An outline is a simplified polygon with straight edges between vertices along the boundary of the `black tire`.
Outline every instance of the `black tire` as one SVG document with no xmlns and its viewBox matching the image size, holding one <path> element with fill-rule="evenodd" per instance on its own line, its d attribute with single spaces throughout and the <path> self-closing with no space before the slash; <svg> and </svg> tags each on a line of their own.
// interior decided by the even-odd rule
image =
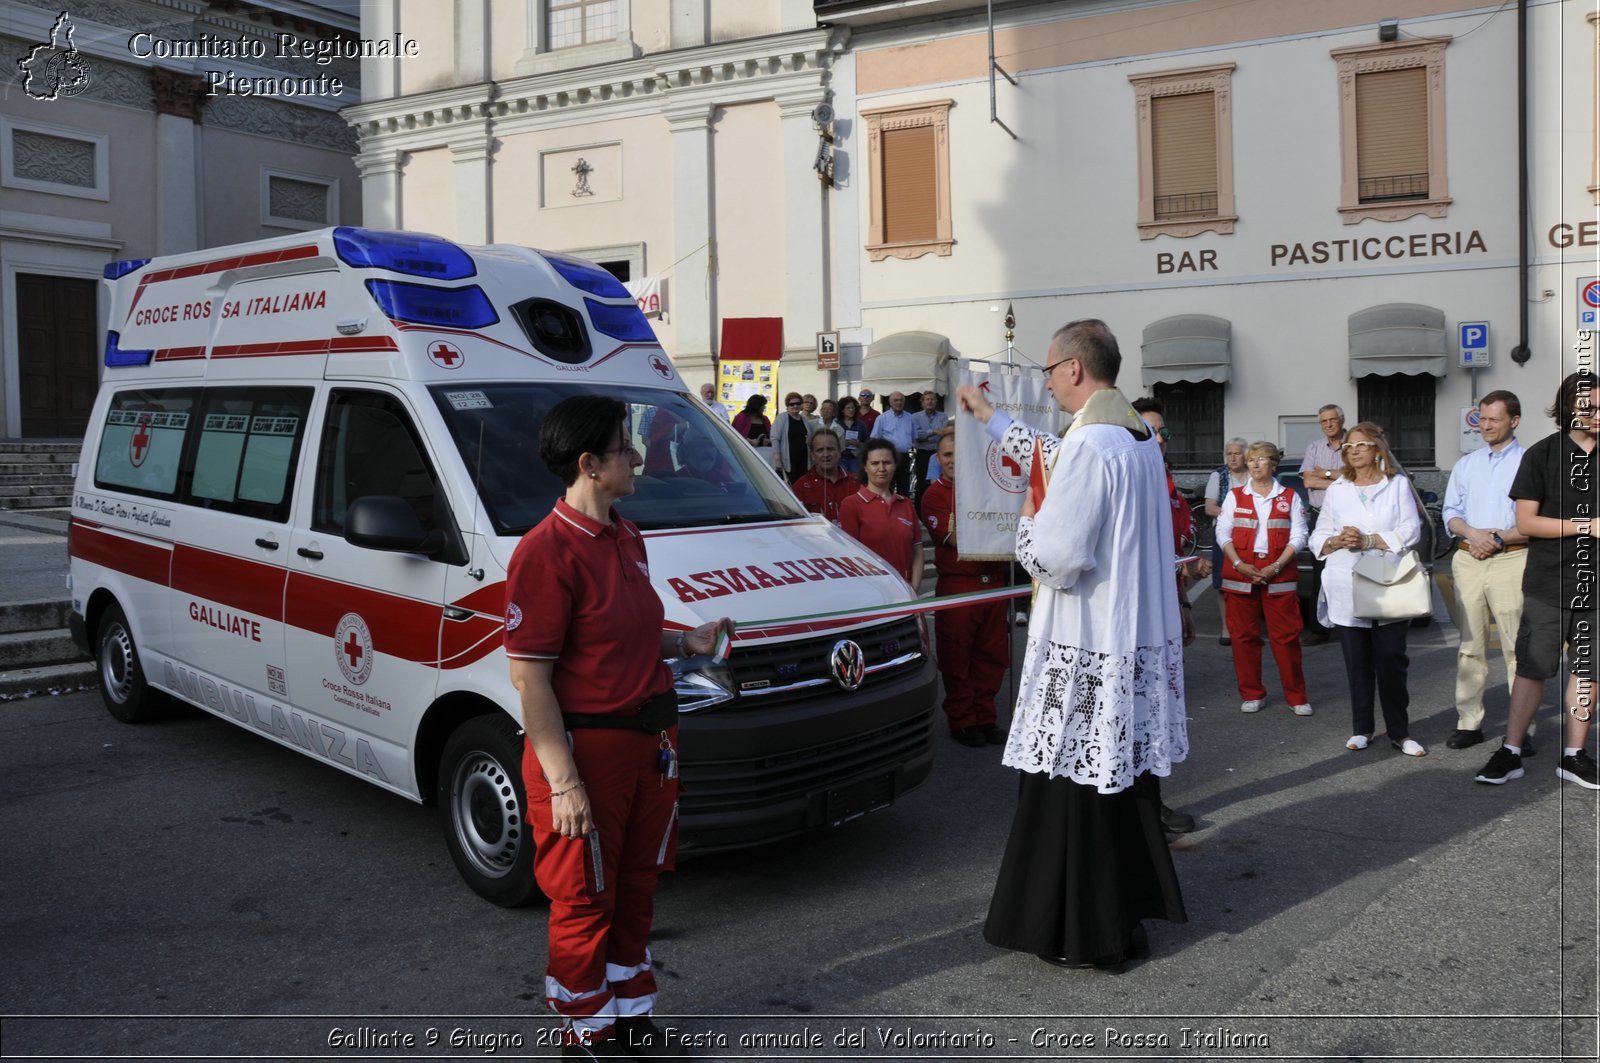
<svg viewBox="0 0 1600 1063">
<path fill-rule="evenodd" d="M 526 906 L 541 897 L 533 876 L 534 841 L 526 820 L 527 801 L 521 777 L 523 742 L 515 721 L 500 711 L 465 720 L 451 735 L 441 754 L 438 776 L 438 801 L 447 848 L 462 878 L 477 894 L 504 908 Z"/>
<path fill-rule="evenodd" d="M 106 607 L 96 628 L 94 646 L 99 689 L 108 712 L 117 720 L 131 724 L 146 722 L 156 716 L 161 707 L 159 694 L 146 683 L 135 642 L 125 615 L 118 604 L 112 603 Z"/>
</svg>

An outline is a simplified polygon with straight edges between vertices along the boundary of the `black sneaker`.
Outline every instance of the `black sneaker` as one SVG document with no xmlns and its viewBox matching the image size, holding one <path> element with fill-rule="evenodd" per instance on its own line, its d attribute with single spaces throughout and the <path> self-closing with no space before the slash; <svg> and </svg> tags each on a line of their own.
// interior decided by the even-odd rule
<svg viewBox="0 0 1600 1063">
<path fill-rule="evenodd" d="M 630 1056 L 654 1058 L 674 1058 L 686 1056 L 688 1051 L 681 1041 L 669 1041 L 665 1033 L 646 1016 L 632 1017 L 617 1020 L 615 1039 Z"/>
<path fill-rule="evenodd" d="M 1452 749 L 1464 749 L 1485 741 L 1485 737 L 1481 729 L 1456 729 L 1445 743 L 1446 747 Z"/>
<path fill-rule="evenodd" d="M 1566 781 L 1573 782 L 1589 789 L 1600 789 L 1600 777 L 1597 777 L 1597 768 L 1596 763 L 1585 750 L 1580 748 L 1575 755 L 1562 757 L 1557 770 L 1558 777 Z"/>
<path fill-rule="evenodd" d="M 1477 782 L 1495 785 L 1500 785 L 1511 780 L 1520 778 L 1525 774 L 1521 764 L 1521 757 L 1502 746 L 1493 755 L 1482 770 L 1475 777 Z"/>
<path fill-rule="evenodd" d="M 974 749 L 986 745 L 986 741 L 983 731 L 978 727 L 974 726 L 952 732 L 952 738 L 960 744 Z"/>
</svg>

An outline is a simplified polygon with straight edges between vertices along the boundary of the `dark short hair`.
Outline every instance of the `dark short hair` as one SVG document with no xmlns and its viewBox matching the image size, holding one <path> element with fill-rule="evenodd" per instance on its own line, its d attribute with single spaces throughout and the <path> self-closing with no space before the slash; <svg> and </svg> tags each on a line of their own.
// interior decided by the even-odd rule
<svg viewBox="0 0 1600 1063">
<path fill-rule="evenodd" d="M 871 454 L 878 450 L 889 450 L 898 463 L 899 457 L 899 451 L 892 442 L 886 438 L 880 436 L 870 438 L 862 445 L 859 456 L 861 467 L 858 476 L 861 483 L 867 483 L 866 464 Z"/>
<path fill-rule="evenodd" d="M 763 413 L 768 401 L 766 397 L 760 394 L 752 395 L 748 398 L 744 408 L 744 412 L 758 414 Z"/>
<path fill-rule="evenodd" d="M 838 400 L 837 407 L 838 412 L 841 417 L 844 415 L 845 407 L 849 406 L 859 415 L 860 405 L 858 400 L 853 396 L 846 395 Z"/>
<path fill-rule="evenodd" d="M 584 453 L 600 454 L 612 446 L 616 431 L 624 425 L 628 412 L 627 404 L 616 398 L 598 395 L 579 395 L 563 400 L 546 414 L 540 428 L 539 437 L 540 456 L 547 468 L 569 488 L 577 480 L 579 460 Z"/>
<path fill-rule="evenodd" d="M 1160 416 L 1165 417 L 1163 405 L 1159 400 L 1151 397 L 1140 397 L 1133 400 L 1130 404 L 1133 410 L 1139 413 L 1152 412 Z"/>
<path fill-rule="evenodd" d="M 1579 394 L 1588 394 L 1600 388 L 1600 377 L 1589 371 L 1579 371 L 1571 374 L 1564 379 L 1558 389 L 1554 403 L 1546 412 L 1556 423 L 1559 431 L 1566 432 L 1572 429 L 1573 415 Z"/>
<path fill-rule="evenodd" d="M 1115 384 L 1121 363 L 1120 349 L 1116 339 L 1103 320 L 1095 319 L 1081 319 L 1070 322 L 1058 329 L 1052 338 L 1052 347 L 1057 347 L 1061 356 L 1078 360 L 1089 378 L 1104 384 Z"/>
<path fill-rule="evenodd" d="M 808 449 L 813 446 L 817 437 L 825 435 L 833 439 L 836 445 L 842 447 L 842 443 L 837 432 L 831 428 L 821 427 L 813 431 L 810 442 L 808 444 Z"/>
<path fill-rule="evenodd" d="M 1508 415 L 1514 417 L 1520 417 L 1521 413 L 1520 400 L 1516 394 L 1508 390 L 1495 390 L 1483 396 L 1478 402 L 1478 408 L 1491 404 L 1498 403 L 1505 405 Z"/>
</svg>

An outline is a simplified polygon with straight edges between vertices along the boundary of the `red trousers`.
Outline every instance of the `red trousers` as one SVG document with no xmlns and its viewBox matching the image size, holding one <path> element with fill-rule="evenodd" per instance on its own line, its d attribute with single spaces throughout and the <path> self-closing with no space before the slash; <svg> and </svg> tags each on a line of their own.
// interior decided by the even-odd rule
<svg viewBox="0 0 1600 1063">
<path fill-rule="evenodd" d="M 529 746 L 523 761 L 531 830 L 537 847 L 534 868 L 536 880 L 550 902 L 546 996 L 548 1006 L 561 1016 L 568 1043 L 596 1043 L 610 1037 L 616 1019 L 651 1014 L 657 993 L 648 947 L 658 875 L 673 866 L 677 835 L 677 779 L 665 779 L 658 767 L 661 735 L 622 730 L 583 729 L 569 732 L 573 755 L 591 807 L 598 837 L 600 871 L 597 878 L 592 837 L 570 839 L 553 832 L 549 786 Z M 667 734 L 676 748 L 676 727 Z"/>
<path fill-rule="evenodd" d="M 1010 661 L 1006 603 L 1001 601 L 948 609 L 935 613 L 938 666 L 945 687 L 944 710 L 952 733 L 971 727 L 996 723 L 995 699 Z M 936 594 L 943 595 L 995 588 L 1000 585 L 969 578 L 944 576 L 938 580 Z"/>
<path fill-rule="evenodd" d="M 1308 704 L 1299 637 L 1303 625 L 1292 583 L 1285 592 L 1268 593 L 1265 586 L 1255 586 L 1249 595 L 1224 589 L 1227 628 L 1231 639 L 1236 678 L 1241 698 L 1246 701 L 1264 699 L 1266 690 L 1262 680 L 1263 624 L 1277 664 L 1287 705 Z"/>
</svg>

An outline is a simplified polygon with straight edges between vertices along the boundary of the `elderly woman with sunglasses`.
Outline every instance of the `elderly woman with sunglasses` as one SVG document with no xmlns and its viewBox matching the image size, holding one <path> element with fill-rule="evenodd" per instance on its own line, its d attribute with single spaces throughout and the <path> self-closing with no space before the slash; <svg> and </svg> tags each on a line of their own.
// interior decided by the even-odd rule
<svg viewBox="0 0 1600 1063">
<path fill-rule="evenodd" d="M 787 482 L 792 483 L 806 473 L 810 466 L 810 436 L 820 422 L 815 423 L 803 413 L 803 397 L 798 392 L 790 392 L 785 397 L 785 410 L 776 415 L 772 422 L 773 468 Z"/>
<path fill-rule="evenodd" d="M 1426 755 L 1426 749 L 1409 735 L 1406 639 L 1410 621 L 1376 622 L 1354 616 L 1353 587 L 1355 564 L 1362 555 L 1376 550 L 1395 554 L 1412 548 L 1421 537 L 1421 519 L 1410 484 L 1390 452 L 1380 425 L 1365 421 L 1349 429 L 1340 450 L 1344 465 L 1328 489 L 1309 546 L 1326 563 L 1318 605 L 1318 621 L 1334 628 L 1343 652 L 1352 706 L 1353 729 L 1345 747 L 1352 750 L 1365 749 L 1374 733 L 1374 685 L 1382 708 L 1388 735 L 1394 748 L 1413 758 Z"/>
</svg>

